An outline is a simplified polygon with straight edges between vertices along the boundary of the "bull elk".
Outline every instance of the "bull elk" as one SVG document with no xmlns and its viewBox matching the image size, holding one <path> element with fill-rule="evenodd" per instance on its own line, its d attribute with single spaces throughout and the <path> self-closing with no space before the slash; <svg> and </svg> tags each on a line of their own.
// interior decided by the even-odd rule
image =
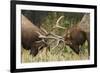
<svg viewBox="0 0 100 73">
<path fill-rule="evenodd" d="M 22 22 L 21 25 L 21 34 L 22 44 L 23 48 L 28 49 L 26 50 L 30 50 L 30 54 L 33 54 L 31 55 L 36 56 L 39 50 L 40 49 L 41 49 L 46 46 L 47 46 L 46 42 L 44 41 L 43 36 L 44 38 L 47 33 L 33 24 L 32 22 L 31 24 L 31 21 L 27 19 L 24 15 L 21 15 Z"/>
<path fill-rule="evenodd" d="M 77 54 L 79 54 L 81 48 L 79 47 L 82 46 L 85 42 L 87 39 L 88 43 L 88 54 L 90 57 L 90 30 L 89 25 L 90 25 L 89 21 L 90 17 L 89 19 L 89 14 L 85 14 L 82 19 L 81 22 L 80 22 L 76 25 L 71 26 L 73 27 L 67 28 L 63 27 L 59 25 L 59 21 L 65 16 L 62 16 L 57 20 L 56 25 L 52 28 L 58 28 L 65 29 L 65 34 L 63 38 L 64 43 L 70 47 L 70 49 L 71 47 L 73 51 Z M 58 42 L 57 46 L 59 44 Z"/>
<path fill-rule="evenodd" d="M 30 54 L 33 54 L 31 55 L 36 56 L 38 54 L 39 50 L 40 50 L 44 47 L 49 47 L 48 43 L 45 41 L 48 39 L 57 39 L 53 36 L 48 36 L 49 34 L 44 28 L 40 27 L 39 27 L 35 25 L 29 20 L 28 19 L 28 18 L 23 15 L 21 15 L 21 21 L 22 19 L 21 28 L 21 36 L 22 42 L 21 42 L 24 49 L 30 50 Z"/>
<path fill-rule="evenodd" d="M 78 55 L 81 49 L 80 46 L 81 46 L 85 43 L 86 39 L 88 43 L 88 55 L 90 55 L 90 38 L 89 25 L 90 25 L 89 22 L 89 14 L 85 14 L 82 19 L 81 22 L 76 25 L 71 27 L 72 28 L 67 29 L 67 30 L 66 34 L 64 38 L 66 42 L 66 45 L 69 45 Z"/>
</svg>

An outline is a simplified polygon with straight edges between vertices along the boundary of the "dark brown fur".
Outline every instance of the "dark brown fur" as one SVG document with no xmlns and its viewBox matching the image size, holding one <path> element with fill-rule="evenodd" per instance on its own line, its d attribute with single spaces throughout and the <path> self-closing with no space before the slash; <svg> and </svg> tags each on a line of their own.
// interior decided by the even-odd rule
<svg viewBox="0 0 100 73">
<path fill-rule="evenodd" d="M 85 43 L 86 40 L 88 41 L 88 44 L 90 46 L 90 40 L 89 39 L 90 39 L 90 36 L 89 33 L 82 30 L 79 27 L 76 26 L 74 26 L 68 29 L 67 29 L 66 34 L 64 38 L 66 42 L 66 45 L 69 45 L 75 51 L 75 53 L 79 54 L 79 51 L 80 51 L 80 46 L 82 46 Z M 88 50 L 89 52 L 90 50 Z M 88 48 L 89 49 L 89 48 Z"/>
</svg>

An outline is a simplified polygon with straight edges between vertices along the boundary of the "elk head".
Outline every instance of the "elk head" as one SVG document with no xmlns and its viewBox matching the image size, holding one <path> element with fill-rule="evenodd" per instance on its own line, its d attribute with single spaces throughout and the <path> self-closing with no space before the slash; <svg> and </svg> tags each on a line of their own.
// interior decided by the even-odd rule
<svg viewBox="0 0 100 73">
<path fill-rule="evenodd" d="M 86 40 L 86 33 L 80 29 L 76 27 L 70 27 L 72 28 L 68 29 L 66 34 L 64 38 L 65 42 L 65 44 L 70 46 L 75 52 L 75 53 L 79 54 L 81 44 L 82 46 Z"/>
<path fill-rule="evenodd" d="M 23 48 L 30 50 L 30 54 L 33 54 L 31 55 L 36 56 L 39 50 L 42 49 L 42 48 L 47 46 L 47 44 L 44 39 L 46 36 L 45 36 L 47 33 L 33 24 L 29 21 L 31 20 L 29 20 L 23 15 L 21 15 L 22 22 L 21 25 L 21 39 Z"/>
<path fill-rule="evenodd" d="M 34 24 L 23 15 L 21 16 L 22 20 L 21 27 L 21 32 L 22 44 L 23 48 L 30 50 L 30 54 L 33 54 L 31 55 L 36 56 L 37 55 L 39 50 L 40 50 L 44 47 L 49 47 L 48 43 L 47 42 L 48 39 L 53 39 L 58 40 L 60 38 L 61 40 L 61 37 L 59 37 L 52 33 L 48 33 L 44 28 L 35 26 Z M 48 36 L 48 35 L 52 35 L 53 36 Z M 59 41 L 58 42 L 59 44 Z"/>
<path fill-rule="evenodd" d="M 81 46 L 85 43 L 86 39 L 88 42 L 88 46 L 89 46 L 89 42 L 91 42 L 89 40 L 90 36 L 88 31 L 88 33 L 84 30 L 82 30 L 79 26 L 79 24 L 84 24 L 82 25 L 84 25 L 85 21 L 84 18 L 85 20 L 86 16 L 85 14 L 80 23 L 74 26 L 70 27 L 71 28 L 66 28 L 59 25 L 59 21 L 65 16 L 61 16 L 57 21 L 55 26 L 54 27 L 54 28 L 58 28 L 65 29 L 65 35 L 61 37 L 63 37 L 63 42 L 71 48 L 72 48 L 73 51 L 77 54 L 79 54 L 80 50 L 80 46 Z M 89 49 L 88 47 L 88 52 L 88 54 L 90 50 Z M 87 23 L 87 22 L 86 21 L 86 23 Z M 85 26 L 86 28 L 86 25 Z M 82 27 L 82 26 L 81 25 L 81 27 Z"/>
</svg>

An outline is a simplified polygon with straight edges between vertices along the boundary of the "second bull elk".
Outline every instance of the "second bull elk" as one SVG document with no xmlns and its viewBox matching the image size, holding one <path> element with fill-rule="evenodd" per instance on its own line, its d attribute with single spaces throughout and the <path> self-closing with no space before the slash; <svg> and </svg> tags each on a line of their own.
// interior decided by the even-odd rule
<svg viewBox="0 0 100 73">
<path fill-rule="evenodd" d="M 68 30 L 67 34 L 65 35 L 64 40 L 65 40 L 65 44 L 68 45 L 75 51 L 75 53 L 79 54 L 80 51 L 81 49 L 80 46 L 82 46 L 85 43 L 86 40 L 88 41 L 88 45 L 89 45 L 89 38 L 88 38 L 88 35 L 90 34 L 80 29 L 80 28 L 78 28 L 76 26 L 69 29 Z M 88 48 L 89 49 L 89 48 Z M 89 50 L 88 51 L 89 51 Z"/>
<path fill-rule="evenodd" d="M 79 54 L 81 48 L 79 47 L 81 46 L 85 43 L 86 39 L 88 43 L 88 53 L 90 56 L 90 21 L 89 14 L 85 14 L 82 19 L 81 22 L 80 22 L 76 25 L 71 26 L 73 27 L 68 28 L 68 29 L 59 25 L 59 21 L 65 16 L 61 16 L 58 20 L 55 26 L 53 27 L 56 28 L 56 27 L 59 28 L 65 29 L 65 36 L 63 37 L 64 39 L 64 43 L 70 47 L 70 49 L 71 47 L 73 51 L 77 54 Z"/>
<path fill-rule="evenodd" d="M 90 25 L 89 21 L 90 22 L 89 14 L 85 14 L 82 19 L 81 22 L 76 25 L 71 27 L 72 28 L 67 29 L 67 30 L 66 34 L 64 38 L 66 42 L 66 45 L 69 45 L 78 55 L 81 49 L 80 45 L 81 46 L 85 43 L 86 39 L 88 43 L 88 55 L 90 55 L 90 26 L 88 25 Z"/>
</svg>

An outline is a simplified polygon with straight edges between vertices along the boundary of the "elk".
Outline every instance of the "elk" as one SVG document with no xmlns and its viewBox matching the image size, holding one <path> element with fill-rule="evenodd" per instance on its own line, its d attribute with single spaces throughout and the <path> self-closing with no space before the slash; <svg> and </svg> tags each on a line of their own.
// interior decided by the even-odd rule
<svg viewBox="0 0 100 73">
<path fill-rule="evenodd" d="M 31 21 L 27 19 L 24 15 L 21 15 L 21 21 L 22 19 L 21 26 L 21 39 L 22 41 L 21 42 L 24 49 L 30 50 L 30 54 L 33 54 L 31 55 L 36 56 L 40 48 L 41 50 L 42 48 L 47 46 L 47 45 L 43 38 L 44 38 L 47 33 L 48 32 L 44 31 L 36 26 L 32 23 L 31 22 Z"/>
<path fill-rule="evenodd" d="M 73 27 L 69 29 L 68 30 L 67 34 L 64 36 L 65 44 L 70 46 L 75 52 L 75 53 L 79 54 L 80 50 L 81 50 L 80 47 L 81 46 L 85 43 L 86 39 L 89 43 L 87 35 L 88 34 L 79 28 L 75 26 L 76 27 Z M 88 43 L 88 45 L 89 45 L 89 44 Z"/>
<path fill-rule="evenodd" d="M 81 50 L 80 46 L 81 46 L 85 43 L 86 39 L 88 43 L 88 53 L 90 57 L 90 31 L 89 24 L 90 26 L 89 19 L 89 14 L 85 14 L 82 19 L 81 22 L 80 22 L 76 25 L 71 26 L 73 27 L 67 28 L 63 27 L 59 25 L 59 21 L 65 16 L 62 16 L 57 20 L 56 25 L 52 28 L 58 28 L 65 29 L 65 35 L 61 38 L 63 38 L 63 42 L 67 45 L 77 54 L 79 54 L 80 50 Z M 56 46 L 58 46 L 59 42 L 58 43 Z"/>
<path fill-rule="evenodd" d="M 21 21 L 22 19 L 21 26 L 21 39 L 22 41 L 21 42 L 24 49 L 29 50 L 30 50 L 30 54 L 33 54 L 31 55 L 36 56 L 38 54 L 39 50 L 40 50 L 44 47 L 49 47 L 48 43 L 46 42 L 48 38 L 49 39 L 56 39 L 57 40 L 57 38 L 55 36 L 55 35 L 48 33 L 44 28 L 40 27 L 39 27 L 35 25 L 29 20 L 28 19 L 28 18 L 23 15 L 21 15 Z M 49 34 L 52 35 L 54 36 L 48 36 Z"/>
<path fill-rule="evenodd" d="M 70 28 L 66 30 L 66 36 L 65 34 L 64 39 L 66 42 L 65 41 L 66 45 L 69 45 L 75 52 L 75 53 L 79 54 L 79 53 L 81 49 L 80 45 L 81 46 L 85 43 L 86 39 L 88 43 L 88 55 L 90 55 L 90 36 L 89 29 L 90 31 L 89 27 L 90 23 L 89 25 L 89 14 L 85 14 L 82 19 L 81 22 L 80 21 L 77 25 L 73 26 Z"/>
</svg>

